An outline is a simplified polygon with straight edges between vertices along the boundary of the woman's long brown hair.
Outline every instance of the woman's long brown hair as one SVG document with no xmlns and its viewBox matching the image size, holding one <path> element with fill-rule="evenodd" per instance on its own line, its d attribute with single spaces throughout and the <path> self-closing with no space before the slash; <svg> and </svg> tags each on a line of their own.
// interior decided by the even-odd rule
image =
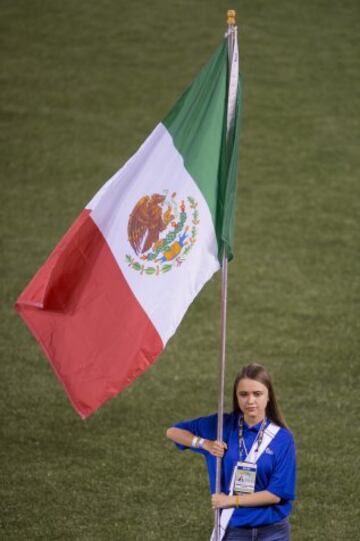
<svg viewBox="0 0 360 541">
<path fill-rule="evenodd" d="M 277 402 L 273 386 L 270 375 L 264 366 L 256 363 L 252 363 L 242 368 L 236 377 L 233 390 L 233 412 L 241 412 L 238 404 L 237 393 L 237 389 L 239 381 L 246 378 L 255 380 L 261 383 L 267 387 L 269 395 L 269 401 L 266 408 L 266 415 L 269 420 L 282 427 L 288 428 L 286 421 Z"/>
</svg>

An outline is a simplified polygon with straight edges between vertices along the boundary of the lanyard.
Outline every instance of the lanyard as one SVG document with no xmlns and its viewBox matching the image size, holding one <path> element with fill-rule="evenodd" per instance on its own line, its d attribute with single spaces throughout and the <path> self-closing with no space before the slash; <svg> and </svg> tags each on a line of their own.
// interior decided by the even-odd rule
<svg viewBox="0 0 360 541">
<path fill-rule="evenodd" d="M 245 441 L 243 436 L 244 428 L 244 419 L 243 415 L 239 415 L 238 425 L 239 431 L 239 459 L 242 460 L 244 454 L 244 459 L 245 461 L 249 453 L 246 447 Z M 252 449 L 256 445 L 254 452 L 256 457 L 259 450 L 259 448 L 262 442 L 267 422 L 266 416 L 262 422 L 262 423 L 256 438 L 253 444 Z"/>
</svg>

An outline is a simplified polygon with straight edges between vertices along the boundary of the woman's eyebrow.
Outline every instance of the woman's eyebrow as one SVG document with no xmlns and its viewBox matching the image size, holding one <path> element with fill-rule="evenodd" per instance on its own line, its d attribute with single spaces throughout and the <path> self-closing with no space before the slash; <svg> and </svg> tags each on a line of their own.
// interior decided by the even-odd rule
<svg viewBox="0 0 360 541">
<path fill-rule="evenodd" d="M 258 393 L 262 394 L 265 392 L 262 390 L 256 390 L 252 391 L 238 391 L 238 394 L 245 394 L 254 393 L 252 394 Z"/>
</svg>

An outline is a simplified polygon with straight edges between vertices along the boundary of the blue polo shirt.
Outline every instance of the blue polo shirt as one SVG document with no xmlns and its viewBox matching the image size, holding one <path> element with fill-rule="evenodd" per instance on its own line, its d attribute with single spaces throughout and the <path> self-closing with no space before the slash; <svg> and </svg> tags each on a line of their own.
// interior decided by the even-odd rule
<svg viewBox="0 0 360 541">
<path fill-rule="evenodd" d="M 281 498 L 279 504 L 264 506 L 235 508 L 229 525 L 233 527 L 238 526 L 247 526 L 256 527 L 277 522 L 288 516 L 292 508 L 292 502 L 295 498 L 296 468 L 296 454 L 294 440 L 290 431 L 284 428 L 280 429 L 267 448 L 258 459 L 255 492 L 266 490 Z M 225 453 L 222 464 L 221 492 L 228 493 L 234 467 L 239 459 L 238 413 L 224 414 L 224 422 L 223 426 L 224 440 L 228 444 L 228 449 Z M 217 432 L 217 414 L 177 423 L 175 427 L 187 430 L 197 436 L 215 441 Z M 207 463 L 211 493 L 215 493 L 216 479 L 216 458 L 205 450 L 190 448 L 191 450 L 203 455 Z M 261 423 L 250 428 L 245 422 L 243 435 L 247 449 L 249 452 L 260 428 Z M 176 444 L 179 449 L 184 450 L 189 448 L 181 444 Z"/>
</svg>

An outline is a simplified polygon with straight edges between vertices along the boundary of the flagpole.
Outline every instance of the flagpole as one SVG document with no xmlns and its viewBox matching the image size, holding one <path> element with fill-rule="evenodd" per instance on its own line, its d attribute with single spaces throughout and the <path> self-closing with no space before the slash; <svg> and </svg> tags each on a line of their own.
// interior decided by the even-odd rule
<svg viewBox="0 0 360 541">
<path fill-rule="evenodd" d="M 223 441 L 223 425 L 224 403 L 225 370 L 226 350 L 226 331 L 227 309 L 227 294 L 228 272 L 228 262 L 226 245 L 224 243 L 222 258 L 221 297 L 220 344 L 219 366 L 218 379 L 218 402 L 217 441 Z M 227 21 L 228 29 L 227 34 L 229 73 L 231 65 L 234 47 L 235 17 L 237 13 L 233 10 L 228 10 L 227 15 Z M 220 493 L 221 489 L 221 477 L 222 457 L 216 457 L 216 493 Z M 220 541 L 221 537 L 220 530 L 220 509 L 215 509 L 215 541 Z M 232 120 L 228 113 L 227 117 L 227 135 L 229 134 Z M 229 75 L 229 85 L 231 83 Z M 230 104 L 228 102 L 228 112 Z"/>
</svg>

